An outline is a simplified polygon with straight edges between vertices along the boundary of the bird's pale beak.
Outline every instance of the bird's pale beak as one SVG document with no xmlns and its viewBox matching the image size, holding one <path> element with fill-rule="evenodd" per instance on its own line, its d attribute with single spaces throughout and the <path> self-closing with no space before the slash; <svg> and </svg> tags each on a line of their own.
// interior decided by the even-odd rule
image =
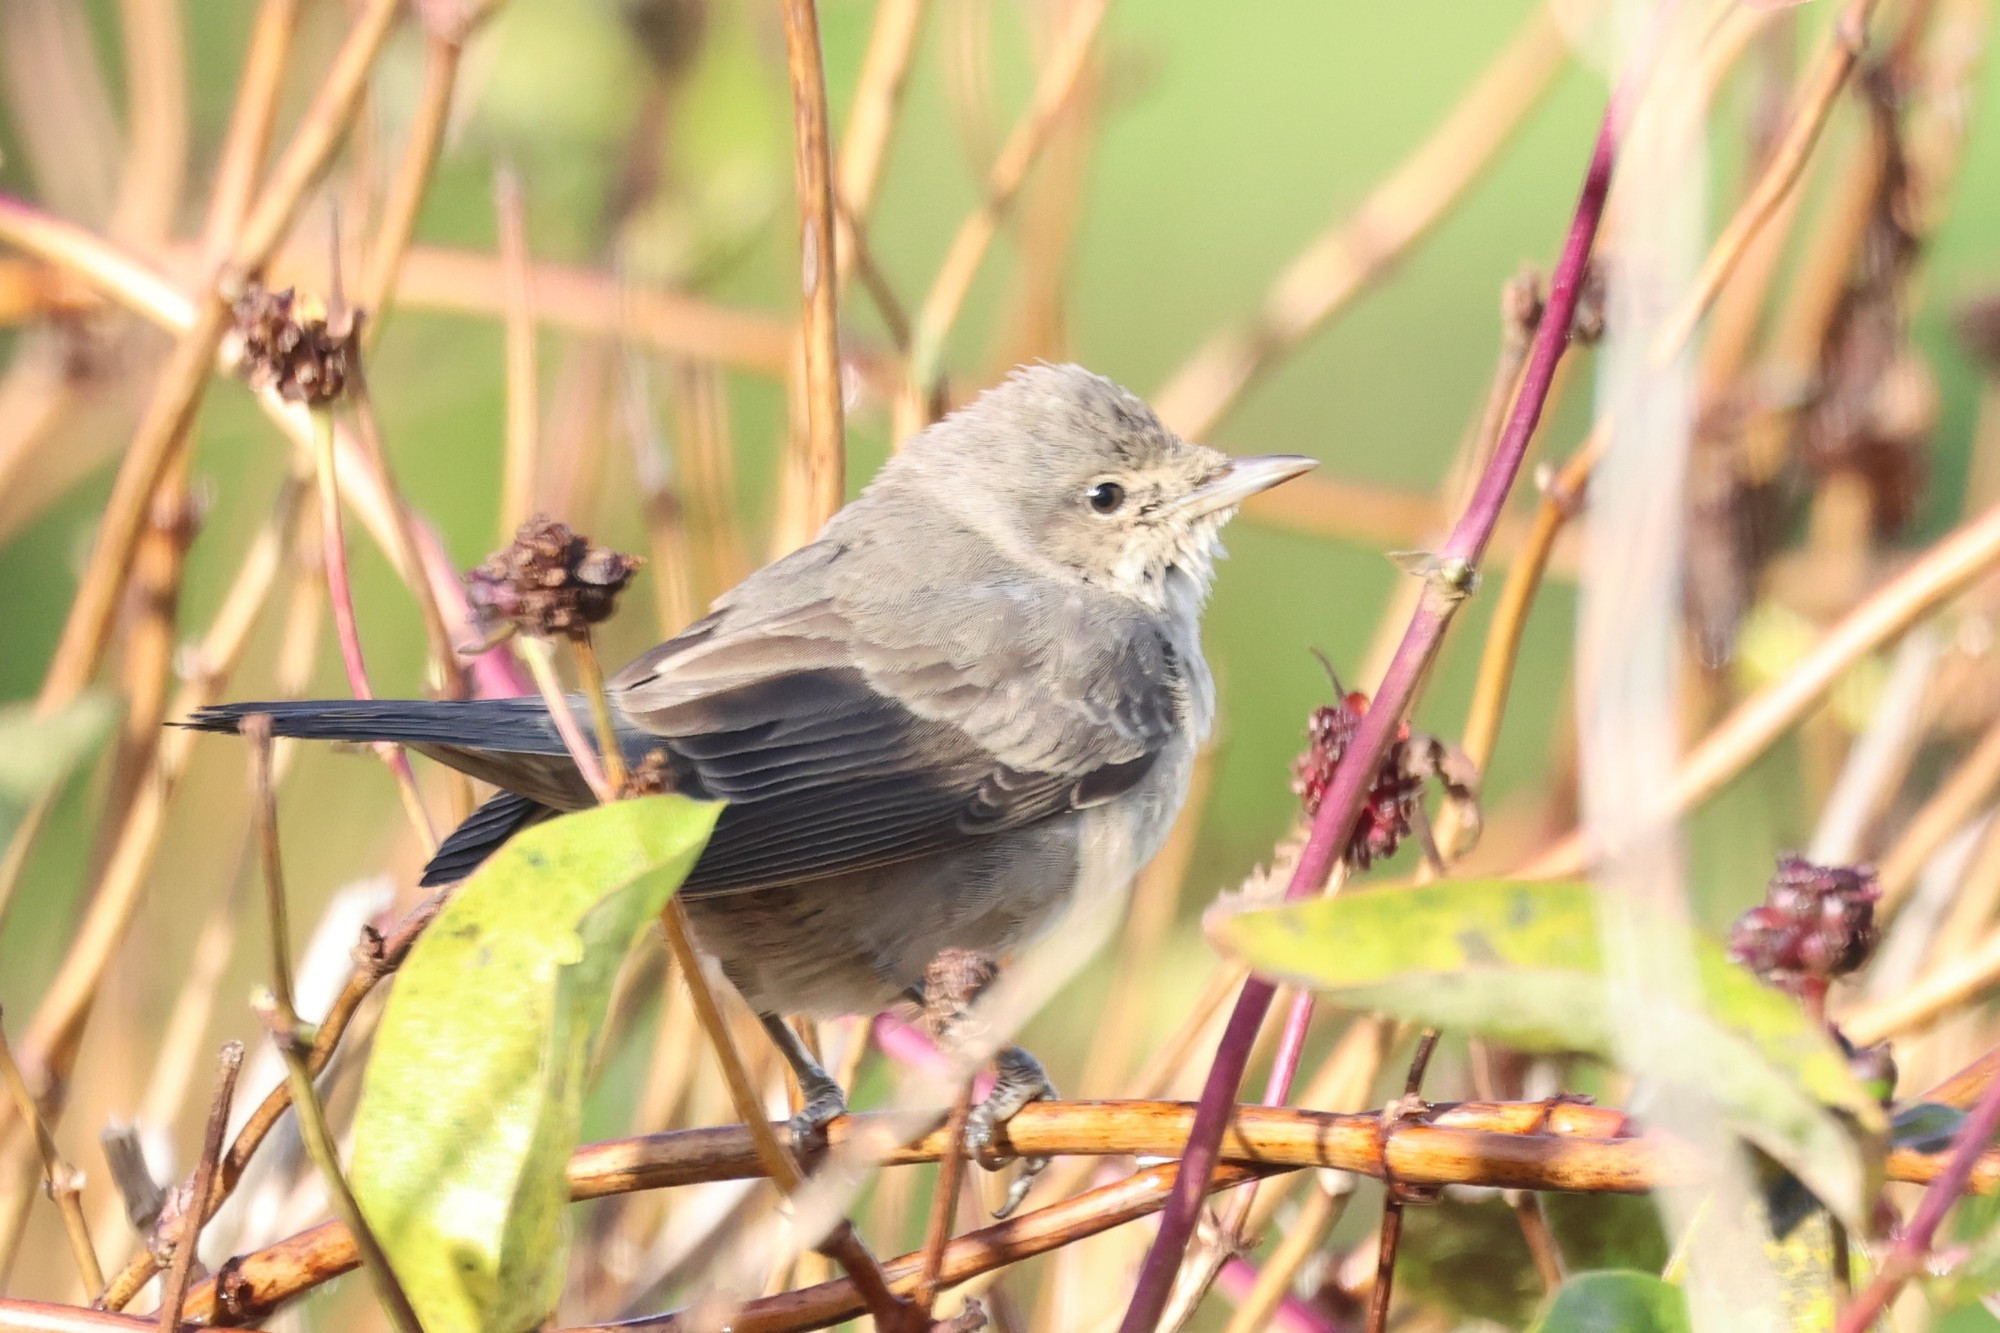
<svg viewBox="0 0 2000 1333">
<path fill-rule="evenodd" d="M 1192 491 L 1179 507 L 1187 517 L 1199 517 L 1238 506 L 1252 496 L 1289 480 L 1317 466 L 1319 461 L 1309 457 L 1289 455 L 1266 455 L 1234 458 L 1222 474 Z"/>
</svg>

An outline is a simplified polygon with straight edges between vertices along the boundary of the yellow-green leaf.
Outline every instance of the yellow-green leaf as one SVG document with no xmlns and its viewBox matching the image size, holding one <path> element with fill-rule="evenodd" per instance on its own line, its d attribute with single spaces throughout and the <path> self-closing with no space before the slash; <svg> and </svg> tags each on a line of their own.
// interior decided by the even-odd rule
<svg viewBox="0 0 2000 1333">
<path fill-rule="evenodd" d="M 660 795 L 616 803 L 549 821 L 512 839 L 461 887 L 416 944 L 400 970 L 375 1040 L 356 1117 L 352 1187 L 428 1333 L 511 1333 L 540 1327 L 560 1291 L 565 1259 L 565 1166 L 577 1139 L 586 1072 L 617 970 L 633 942 L 694 866 L 722 806 Z"/>
<path fill-rule="evenodd" d="M 1619 1052 L 1606 993 L 1594 891 L 1586 882 L 1456 881 L 1353 893 L 1291 905 L 1214 916 L 1209 930 L 1219 944 L 1262 973 L 1312 989 L 1339 1006 L 1377 1011 L 1421 1024 L 1486 1037 L 1525 1051 L 1579 1051 L 1614 1060 Z M 1859 1084 L 1829 1037 L 1792 1000 L 1728 959 L 1719 943 L 1660 920 L 1646 927 L 1659 946 L 1690 951 L 1701 993 L 1698 1007 L 1662 998 L 1648 1009 L 1649 1022 L 1672 1039 L 1649 1043 L 1674 1064 L 1648 1073 L 1707 1087 L 1740 1134 L 1794 1171 L 1822 1201 L 1851 1223 L 1863 1218 L 1878 1179 L 1887 1118 Z"/>
</svg>

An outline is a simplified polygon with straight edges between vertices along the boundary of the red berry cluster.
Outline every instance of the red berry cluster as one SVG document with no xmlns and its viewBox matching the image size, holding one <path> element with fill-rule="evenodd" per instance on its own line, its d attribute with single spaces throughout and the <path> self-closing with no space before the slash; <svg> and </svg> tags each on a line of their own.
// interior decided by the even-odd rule
<svg viewBox="0 0 2000 1333">
<path fill-rule="evenodd" d="M 1356 869 L 1366 869 L 1375 861 L 1392 855 L 1411 832 L 1420 807 L 1429 765 L 1416 761 L 1411 752 L 1412 734 L 1407 722 L 1401 726 L 1367 793 L 1346 853 L 1346 861 Z M 1292 791 L 1300 796 L 1308 819 L 1315 816 L 1371 702 L 1365 694 L 1350 691 L 1336 704 L 1314 708 L 1308 724 L 1308 751 L 1293 762 Z"/>
<path fill-rule="evenodd" d="M 1880 937 L 1873 910 L 1882 892 L 1872 867 L 1823 867 L 1791 855 L 1780 858 L 1763 904 L 1744 913 L 1731 929 L 1730 955 L 1772 983 L 1800 995 L 1811 989 L 1822 993 L 1830 980 L 1854 972 L 1866 963 Z"/>
</svg>

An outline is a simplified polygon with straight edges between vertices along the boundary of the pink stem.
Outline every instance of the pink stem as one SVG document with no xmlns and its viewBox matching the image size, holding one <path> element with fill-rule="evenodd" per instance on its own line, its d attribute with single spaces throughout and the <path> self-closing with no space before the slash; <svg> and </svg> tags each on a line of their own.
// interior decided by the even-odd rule
<svg viewBox="0 0 2000 1333">
<path fill-rule="evenodd" d="M 1287 1293 L 1273 1312 L 1265 1327 L 1278 1333 L 1344 1333 L 1340 1325 L 1293 1294 Z M 1258 1267 L 1240 1257 L 1233 1257 L 1225 1261 L 1218 1275 L 1217 1284 L 1226 1297 L 1239 1304 L 1254 1290 L 1259 1274 Z"/>
<path fill-rule="evenodd" d="M 1951 1156 L 1943 1171 L 1927 1188 L 1916 1211 L 1868 1287 L 1839 1316 L 1834 1333 L 1866 1333 L 1908 1279 L 1920 1271 L 1944 1218 L 1965 1191 L 1978 1159 L 2000 1130 L 2000 1077 L 1989 1082 L 1954 1142 Z"/>
<path fill-rule="evenodd" d="M 1536 332 L 1512 415 L 1464 513 L 1437 557 L 1439 570 L 1476 570 L 1529 446 L 1570 333 L 1587 262 L 1604 212 L 1626 100 L 1645 74 L 1643 61 L 1630 72 L 1606 111 L 1564 246 L 1552 276 L 1546 310 Z M 1221 1039 L 1204 1086 L 1175 1183 L 1119 1333 L 1150 1333 L 1158 1324 L 1194 1228 L 1255 1039 L 1276 992 L 1272 983 L 1254 975 L 1245 983 Z M 1287 902 L 1318 894 L 1349 842 L 1365 795 L 1439 645 L 1461 591 L 1447 588 L 1445 596 L 1424 596 L 1345 757 L 1337 767 L 1286 892 Z M 1282 1101 L 1289 1092 L 1290 1073 L 1283 1080 L 1269 1101 Z M 1665 0 L 1655 22 L 1663 20 L 1672 0 Z"/>
<path fill-rule="evenodd" d="M 1299 1065 L 1314 1008 L 1312 993 L 1302 990 L 1295 995 L 1273 1062 L 1263 1098 L 1264 1105 L 1279 1106 L 1286 1102 Z"/>
</svg>

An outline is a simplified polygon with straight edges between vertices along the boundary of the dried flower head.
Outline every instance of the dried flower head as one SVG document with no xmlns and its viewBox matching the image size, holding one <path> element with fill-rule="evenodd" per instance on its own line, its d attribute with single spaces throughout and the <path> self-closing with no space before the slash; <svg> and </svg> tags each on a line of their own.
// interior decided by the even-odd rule
<svg viewBox="0 0 2000 1333">
<path fill-rule="evenodd" d="M 1831 979 L 1855 972 L 1867 962 L 1880 936 L 1873 912 L 1881 892 L 1873 867 L 1823 867 L 1791 854 L 1780 858 L 1763 904 L 1742 914 L 1731 931 L 1730 954 L 1771 983 L 1798 994 L 1822 994 Z"/>
<path fill-rule="evenodd" d="M 1460 750 L 1403 723 L 1366 794 L 1344 860 L 1357 871 L 1393 854 L 1416 827 L 1427 782 L 1436 778 L 1449 800 L 1459 803 L 1468 822 L 1476 822 L 1476 776 L 1469 760 Z M 1308 723 L 1308 750 L 1293 763 L 1292 791 L 1300 796 L 1308 819 L 1315 816 L 1370 704 L 1365 693 L 1345 693 L 1337 704 L 1315 707 Z"/>
<path fill-rule="evenodd" d="M 489 640 L 516 629 L 535 636 L 583 638 L 590 625 L 606 620 L 614 611 L 617 597 L 643 561 L 591 543 L 562 522 L 537 517 L 522 525 L 513 542 L 468 574 L 468 597 L 475 622 Z"/>
<path fill-rule="evenodd" d="M 657 747 L 648 752 L 629 769 L 622 796 L 633 797 L 671 793 L 677 790 L 676 779 L 670 765 L 667 750 Z"/>
<path fill-rule="evenodd" d="M 339 397 L 346 385 L 356 328 L 332 329 L 323 312 L 308 312 L 292 288 L 274 292 L 253 281 L 233 305 L 234 328 L 241 345 L 240 372 L 256 389 L 274 388 L 283 399 L 318 406 Z"/>
</svg>

